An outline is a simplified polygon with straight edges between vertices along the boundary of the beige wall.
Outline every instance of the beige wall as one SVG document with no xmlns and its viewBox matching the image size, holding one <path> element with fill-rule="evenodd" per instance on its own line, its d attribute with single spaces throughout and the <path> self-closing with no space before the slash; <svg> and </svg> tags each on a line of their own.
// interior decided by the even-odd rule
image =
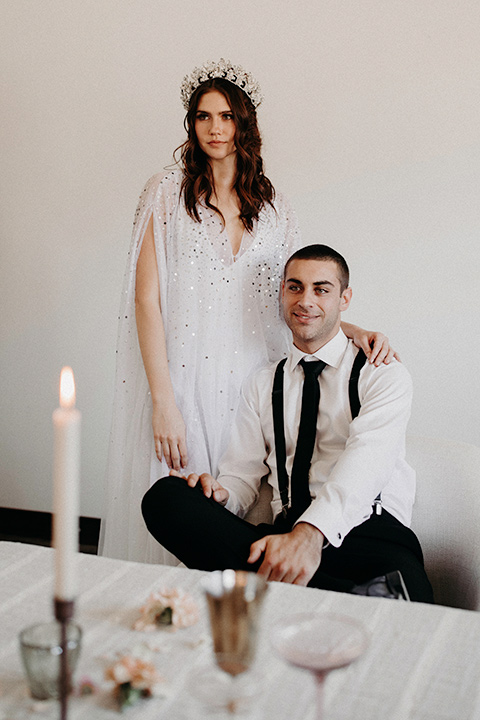
<svg viewBox="0 0 480 720">
<path fill-rule="evenodd" d="M 178 0 L 17 0 L 3 4 L 0 28 L 1 104 L 1 331 L 0 506 L 51 510 L 51 413 L 55 406 L 59 371 L 63 364 L 72 364 L 78 384 L 78 405 L 83 413 L 83 515 L 100 515 L 113 385 L 117 310 L 133 212 L 144 181 L 171 161 L 172 150 L 184 139 L 178 83 L 194 65 L 223 55 L 250 68 L 260 81 L 266 98 L 259 112 L 268 175 L 296 204 L 305 240 L 328 242 L 345 254 L 351 265 L 354 302 L 347 318 L 387 332 L 413 374 L 416 392 L 410 431 L 479 443 L 479 383 L 474 373 L 478 365 L 480 186 L 480 53 L 478 39 L 480 6 L 476 0 L 363 0 L 359 3 L 343 0 L 252 0 L 196 3 Z"/>
</svg>

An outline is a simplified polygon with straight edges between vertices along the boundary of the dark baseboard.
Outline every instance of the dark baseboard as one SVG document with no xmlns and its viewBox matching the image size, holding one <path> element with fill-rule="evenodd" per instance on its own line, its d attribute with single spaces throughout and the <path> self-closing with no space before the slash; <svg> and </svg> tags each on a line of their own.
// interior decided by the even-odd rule
<svg viewBox="0 0 480 720">
<path fill-rule="evenodd" d="M 0 540 L 11 540 L 50 546 L 52 533 L 52 513 L 6 508 L 0 507 Z M 79 544 L 82 551 L 96 554 L 97 550 L 100 527 L 100 519 L 88 517 L 79 517 Z"/>
</svg>

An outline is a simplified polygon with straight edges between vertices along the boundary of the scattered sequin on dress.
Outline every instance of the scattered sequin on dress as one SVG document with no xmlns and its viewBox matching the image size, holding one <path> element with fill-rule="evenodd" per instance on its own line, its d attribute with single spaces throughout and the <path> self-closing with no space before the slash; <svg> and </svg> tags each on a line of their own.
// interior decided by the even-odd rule
<svg viewBox="0 0 480 720">
<path fill-rule="evenodd" d="M 136 265 L 146 227 L 152 214 L 170 374 L 177 404 L 186 426 L 189 461 L 187 472 L 209 472 L 216 475 L 219 460 L 226 447 L 243 380 L 256 368 L 285 356 L 288 352 L 289 332 L 280 314 L 279 289 L 285 260 L 301 245 L 295 213 L 283 196 L 277 193 L 273 208 L 269 205 L 262 209 L 251 233 L 245 230 L 239 251 L 235 257 L 219 215 L 203 205 L 199 207 L 200 224 L 189 217 L 180 194 L 181 169 L 151 177 L 142 194 L 136 212 L 120 311 L 114 405 L 106 483 L 106 509 L 101 526 L 100 553 L 107 556 L 144 562 L 173 564 L 177 561 L 150 536 L 144 524 L 140 508 L 143 495 L 155 481 L 168 474 L 168 467 L 156 457 L 151 423 L 152 402 L 140 352 L 135 321 L 135 285 Z"/>
</svg>

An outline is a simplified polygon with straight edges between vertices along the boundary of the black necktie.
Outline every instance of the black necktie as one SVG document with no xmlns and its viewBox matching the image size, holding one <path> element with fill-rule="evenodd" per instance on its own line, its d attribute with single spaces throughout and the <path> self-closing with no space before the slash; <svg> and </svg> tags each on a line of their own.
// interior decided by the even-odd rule
<svg viewBox="0 0 480 720">
<path fill-rule="evenodd" d="M 311 503 L 311 499 L 309 487 L 309 472 L 316 436 L 316 431 L 320 394 L 319 375 L 327 364 L 320 360 L 308 362 L 303 358 L 300 362 L 303 368 L 305 376 L 303 387 L 301 412 L 297 443 L 291 475 L 291 506 L 294 513 L 297 517 L 303 513 Z"/>
</svg>

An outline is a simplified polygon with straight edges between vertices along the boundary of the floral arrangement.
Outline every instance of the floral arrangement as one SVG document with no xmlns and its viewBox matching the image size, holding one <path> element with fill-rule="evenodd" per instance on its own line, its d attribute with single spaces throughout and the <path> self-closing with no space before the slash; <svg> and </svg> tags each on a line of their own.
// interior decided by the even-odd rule
<svg viewBox="0 0 480 720">
<path fill-rule="evenodd" d="M 133 705 L 142 698 L 146 698 L 165 695 L 165 680 L 157 671 L 144 648 L 139 648 L 131 654 L 120 656 L 115 662 L 106 669 L 105 675 L 106 679 L 115 682 L 114 694 L 120 710 Z"/>
<path fill-rule="evenodd" d="M 143 698 L 163 696 L 168 695 L 168 685 L 164 677 L 159 674 L 152 660 L 153 653 L 167 648 L 164 641 L 161 648 L 155 646 L 156 642 L 142 642 L 129 651 L 118 654 L 115 660 L 109 664 L 105 671 L 105 679 L 114 683 L 113 693 L 119 709 L 122 710 L 133 705 Z M 133 630 L 144 631 L 152 631 L 162 626 L 175 630 L 193 625 L 199 620 L 199 610 L 196 602 L 189 594 L 176 588 L 167 588 L 152 593 L 140 609 L 140 615 L 133 625 Z M 98 688 L 90 678 L 85 676 L 81 679 L 75 694 L 79 696 L 86 696 L 96 693 Z M 196 638 L 195 643 L 204 642 Z"/>
<path fill-rule="evenodd" d="M 140 631 L 152 631 L 161 626 L 170 626 L 174 629 L 183 628 L 193 625 L 198 621 L 199 617 L 198 606 L 192 597 L 187 593 L 183 593 L 176 588 L 171 589 L 166 589 L 154 592 L 149 596 L 146 602 L 140 609 L 140 616 L 133 625 L 134 629 Z"/>
</svg>

